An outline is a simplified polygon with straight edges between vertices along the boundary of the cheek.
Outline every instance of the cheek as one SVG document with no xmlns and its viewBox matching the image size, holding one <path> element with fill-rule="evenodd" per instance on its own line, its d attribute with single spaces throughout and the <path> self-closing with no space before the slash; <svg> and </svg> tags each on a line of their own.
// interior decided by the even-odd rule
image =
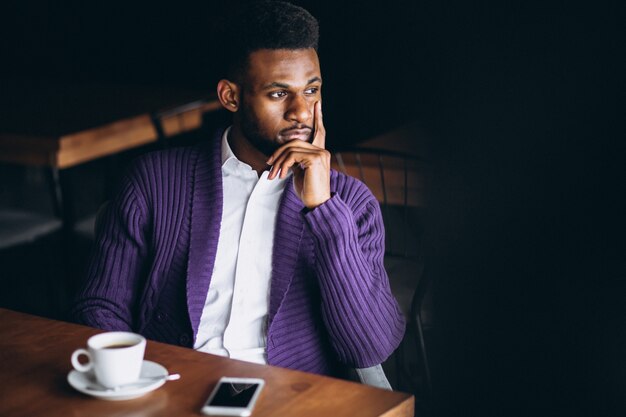
<svg viewBox="0 0 626 417">
<path fill-rule="evenodd" d="M 275 133 L 281 129 L 281 125 L 283 122 L 283 112 L 281 106 L 277 105 L 267 105 L 258 107 L 256 113 L 258 123 L 260 127 L 268 133 Z"/>
</svg>

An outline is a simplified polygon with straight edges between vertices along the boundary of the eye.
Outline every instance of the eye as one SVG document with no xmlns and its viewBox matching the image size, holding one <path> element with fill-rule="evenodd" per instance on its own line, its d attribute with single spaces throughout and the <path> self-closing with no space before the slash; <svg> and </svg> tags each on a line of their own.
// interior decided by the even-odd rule
<svg viewBox="0 0 626 417">
<path fill-rule="evenodd" d="M 278 99 L 279 98 L 285 97 L 288 94 L 283 90 L 278 90 L 280 91 L 275 91 L 270 93 L 269 96 L 272 98 Z"/>
<path fill-rule="evenodd" d="M 310 95 L 314 95 L 318 93 L 319 89 L 318 87 L 312 87 L 305 90 L 305 94 Z"/>
</svg>

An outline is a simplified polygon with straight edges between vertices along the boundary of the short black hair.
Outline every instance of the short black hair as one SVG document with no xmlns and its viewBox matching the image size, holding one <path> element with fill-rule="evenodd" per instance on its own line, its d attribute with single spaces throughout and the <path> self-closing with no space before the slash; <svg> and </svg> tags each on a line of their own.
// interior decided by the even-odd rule
<svg viewBox="0 0 626 417">
<path fill-rule="evenodd" d="M 287 2 L 262 0 L 248 3 L 230 15 L 222 30 L 221 40 L 226 43 L 222 56 L 224 66 L 222 75 L 235 81 L 246 72 L 249 56 L 252 52 L 262 49 L 312 49 L 318 50 L 319 32 L 318 20 L 303 8 Z"/>
</svg>

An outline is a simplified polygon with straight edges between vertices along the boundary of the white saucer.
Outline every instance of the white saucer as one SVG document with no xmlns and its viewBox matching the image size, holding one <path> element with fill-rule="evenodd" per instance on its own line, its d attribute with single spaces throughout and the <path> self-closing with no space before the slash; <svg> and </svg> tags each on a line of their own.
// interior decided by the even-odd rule
<svg viewBox="0 0 626 417">
<path fill-rule="evenodd" d="M 92 372 L 80 372 L 76 370 L 70 371 L 67 377 L 68 383 L 75 389 L 85 394 L 105 400 L 114 401 L 134 399 L 142 396 L 162 386 L 166 382 L 165 378 L 168 374 L 167 369 L 155 362 L 144 360 L 142 365 L 140 378 L 153 378 L 164 377 L 153 382 L 147 382 L 146 385 L 137 386 L 133 386 L 126 388 L 122 388 L 116 391 L 102 391 L 91 388 L 94 387 L 99 387 Z"/>
</svg>

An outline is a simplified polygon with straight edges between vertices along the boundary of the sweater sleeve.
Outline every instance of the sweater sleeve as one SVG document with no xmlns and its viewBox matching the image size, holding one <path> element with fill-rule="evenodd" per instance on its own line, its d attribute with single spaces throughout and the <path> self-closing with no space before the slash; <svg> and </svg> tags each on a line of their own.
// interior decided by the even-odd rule
<svg viewBox="0 0 626 417">
<path fill-rule="evenodd" d="M 147 226 L 146 211 L 146 204 L 138 195 L 135 184 L 137 175 L 131 173 L 123 181 L 120 193 L 103 211 L 96 235 L 95 247 L 91 256 L 85 281 L 75 300 L 71 314 L 76 322 L 107 330 L 126 331 L 133 331 L 133 316 L 139 287 L 145 263 L 147 253 L 145 235 Z"/>
<path fill-rule="evenodd" d="M 314 238 L 316 261 L 315 266 L 320 285 L 322 301 L 322 316 L 330 336 L 332 345 L 343 363 L 360 368 L 376 365 L 387 359 L 399 344 L 404 334 L 405 322 L 398 304 L 392 294 L 383 262 L 384 254 L 384 228 L 379 204 L 367 189 L 363 191 L 359 199 L 363 202 L 358 210 L 354 210 L 335 193 L 326 203 L 305 214 L 305 221 Z"/>
</svg>

